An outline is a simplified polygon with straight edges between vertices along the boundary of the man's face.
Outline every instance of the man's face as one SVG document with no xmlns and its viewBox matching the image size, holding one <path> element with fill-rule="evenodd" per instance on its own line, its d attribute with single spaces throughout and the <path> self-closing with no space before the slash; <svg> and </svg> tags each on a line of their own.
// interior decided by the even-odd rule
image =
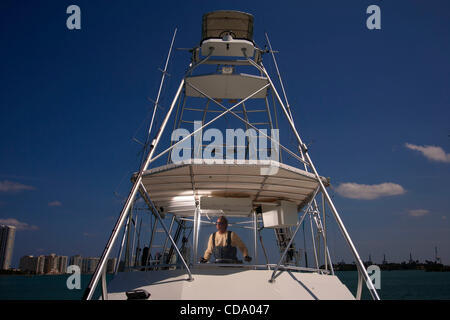
<svg viewBox="0 0 450 320">
<path fill-rule="evenodd" d="M 227 228 L 227 224 L 223 220 L 219 218 L 216 223 L 216 227 L 219 232 L 221 233 L 225 232 Z"/>
</svg>

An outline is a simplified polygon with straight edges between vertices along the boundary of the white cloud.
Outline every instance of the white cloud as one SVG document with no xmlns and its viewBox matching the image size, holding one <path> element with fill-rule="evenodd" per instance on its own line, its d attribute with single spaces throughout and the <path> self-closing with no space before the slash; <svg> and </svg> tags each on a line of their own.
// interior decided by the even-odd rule
<svg viewBox="0 0 450 320">
<path fill-rule="evenodd" d="M 441 147 L 435 146 L 430 146 L 428 145 L 422 146 L 406 143 L 405 145 L 408 149 L 415 150 L 420 152 L 427 158 L 432 161 L 450 163 L 450 154 L 445 152 Z"/>
<path fill-rule="evenodd" d="M 16 182 L 13 182 L 6 180 L 2 181 L 0 181 L 0 192 L 18 192 L 26 190 L 34 190 L 35 188 L 31 186 L 21 184 Z"/>
<path fill-rule="evenodd" d="M 51 201 L 53 202 L 49 202 L 48 205 L 49 207 L 53 207 L 62 206 L 62 203 L 59 201 Z"/>
<path fill-rule="evenodd" d="M 376 199 L 381 197 L 399 195 L 403 194 L 406 192 L 404 188 L 397 184 L 388 182 L 375 185 L 368 185 L 353 183 L 342 183 L 336 188 L 336 192 L 343 197 L 347 198 L 356 199 L 371 200 Z"/>
<path fill-rule="evenodd" d="M 18 221 L 17 219 L 12 218 L 9 218 L 5 219 L 0 219 L 0 224 L 2 224 L 16 227 L 16 230 L 38 230 L 38 227 L 36 226 L 30 225 L 26 223 Z"/>
<path fill-rule="evenodd" d="M 430 213 L 430 211 L 425 209 L 416 209 L 414 210 L 409 210 L 408 213 L 410 216 L 416 217 L 419 217 L 424 216 Z"/>
</svg>

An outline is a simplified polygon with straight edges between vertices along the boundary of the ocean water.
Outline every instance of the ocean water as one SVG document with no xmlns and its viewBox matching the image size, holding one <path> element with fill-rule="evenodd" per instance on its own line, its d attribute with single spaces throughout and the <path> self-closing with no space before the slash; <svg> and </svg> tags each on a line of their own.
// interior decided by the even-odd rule
<svg viewBox="0 0 450 320">
<path fill-rule="evenodd" d="M 79 300 L 83 297 L 84 290 L 88 285 L 92 275 L 81 275 L 81 289 L 77 290 L 78 289 L 69 290 L 66 284 L 67 280 L 70 275 L 37 275 L 33 276 L 11 275 L 0 275 L 0 300 Z M 101 294 L 99 286 L 96 291 L 96 297 Z M 107 275 L 107 280 L 110 281 L 113 276 L 111 275 Z"/>
<path fill-rule="evenodd" d="M 427 272 L 420 270 L 398 270 L 396 271 L 381 271 L 381 289 L 377 290 L 381 299 L 386 300 L 446 300 L 450 299 L 450 272 Z M 354 294 L 356 294 L 357 282 L 357 271 L 341 271 L 335 273 L 340 279 L 349 289 Z M 371 299 L 370 294 L 364 284 L 363 288 L 362 299 Z"/>
<path fill-rule="evenodd" d="M 450 299 L 450 272 L 428 272 L 417 270 L 406 270 L 404 271 L 381 271 L 381 289 L 378 291 L 381 299 L 393 300 L 409 300 Z M 82 297 L 84 290 L 87 286 L 91 276 L 86 274 L 81 276 L 81 290 L 69 290 L 66 285 L 68 275 L 43 276 L 24 276 L 0 275 L 0 300 L 78 300 Z M 357 273 L 354 271 L 343 271 L 335 273 L 354 295 L 355 294 L 357 285 Z M 363 288 L 363 299 L 370 299 L 370 295 L 367 289 Z M 107 282 L 112 279 L 114 275 L 107 275 Z M 99 296 L 100 292 L 99 287 L 95 296 Z"/>
</svg>

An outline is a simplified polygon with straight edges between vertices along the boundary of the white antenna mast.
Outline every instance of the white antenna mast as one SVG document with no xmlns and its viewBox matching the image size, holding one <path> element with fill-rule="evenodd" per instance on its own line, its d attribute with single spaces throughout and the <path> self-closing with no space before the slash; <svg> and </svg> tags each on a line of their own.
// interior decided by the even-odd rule
<svg viewBox="0 0 450 320">
<path fill-rule="evenodd" d="M 158 69 L 162 72 L 162 76 L 156 100 L 154 102 L 154 108 L 152 118 L 150 123 L 145 146 L 147 146 L 150 136 L 153 125 L 156 112 L 157 108 L 158 107 L 162 89 L 165 79 L 167 73 L 167 69 L 173 46 L 177 31 L 177 28 L 175 28 L 174 32 L 165 64 L 164 70 Z"/>
</svg>

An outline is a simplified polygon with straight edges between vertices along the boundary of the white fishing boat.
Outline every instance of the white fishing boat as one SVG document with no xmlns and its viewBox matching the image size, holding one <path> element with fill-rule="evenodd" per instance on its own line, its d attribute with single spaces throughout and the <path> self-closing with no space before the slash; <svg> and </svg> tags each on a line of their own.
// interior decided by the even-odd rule
<svg viewBox="0 0 450 320">
<path fill-rule="evenodd" d="M 379 299 L 377 292 L 328 192 L 329 180 L 320 176 L 297 129 L 268 36 L 266 48 L 260 48 L 253 39 L 253 15 L 236 11 L 216 11 L 203 15 L 202 36 L 200 44 L 190 49 L 191 59 L 169 106 L 160 109 L 160 99 L 176 34 L 175 30 L 166 61 L 148 132 L 153 138 L 148 140 L 141 167 L 131 178 L 132 186 L 98 264 L 84 295 L 84 299 L 97 299 L 94 293 L 97 286 L 101 286 L 101 299 L 187 299 L 191 300 L 262 299 L 270 300 L 283 299 L 361 299 L 362 285 L 366 285 L 373 299 Z M 358 287 L 355 295 L 335 276 L 327 241 L 326 208 L 331 213 L 353 255 L 358 271 Z M 242 237 L 248 252 L 244 258 L 207 260 L 203 254 L 210 236 L 215 232 L 216 220 L 220 216 L 227 217 L 229 230 Z M 296 242 L 302 235 L 307 218 L 310 225 L 313 263 L 307 264 L 304 251 Z M 114 278 L 107 284 L 106 273 L 108 260 L 118 254 Z M 263 58 L 271 58 L 280 90 L 279 92 L 263 63 Z M 283 144 L 282 137 L 290 133 L 295 139 L 293 150 Z M 154 130 L 156 112 L 163 112 L 159 130 Z M 231 128 L 235 135 L 229 141 L 225 131 Z M 235 144 L 235 139 L 242 131 L 247 135 Z M 148 221 L 146 231 L 141 230 L 143 221 Z M 168 129 L 168 121 L 173 121 L 173 131 Z M 156 166 L 164 158 L 168 163 Z M 275 252 L 267 252 L 269 247 L 276 248 Z M 215 128 L 205 137 L 207 130 Z"/>
</svg>

